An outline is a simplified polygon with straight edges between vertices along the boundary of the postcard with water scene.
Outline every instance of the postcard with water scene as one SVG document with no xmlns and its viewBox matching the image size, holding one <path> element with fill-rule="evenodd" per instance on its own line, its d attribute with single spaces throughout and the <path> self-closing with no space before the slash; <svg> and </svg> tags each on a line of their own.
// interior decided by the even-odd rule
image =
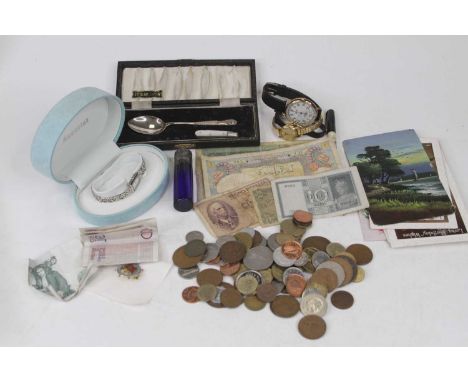
<svg viewBox="0 0 468 382">
<path fill-rule="evenodd" d="M 419 139 L 414 130 L 404 130 L 347 140 L 342 143 L 349 164 L 357 167 L 369 201 L 369 214 L 373 222 L 377 225 L 385 225 L 449 215 L 454 212 L 452 203 Z"/>
</svg>

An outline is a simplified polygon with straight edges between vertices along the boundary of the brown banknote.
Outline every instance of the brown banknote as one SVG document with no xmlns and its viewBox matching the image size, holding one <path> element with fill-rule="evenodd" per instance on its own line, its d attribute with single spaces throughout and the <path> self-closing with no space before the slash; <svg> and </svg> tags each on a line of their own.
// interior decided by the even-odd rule
<svg viewBox="0 0 468 382">
<path fill-rule="evenodd" d="M 232 190 L 201 201 L 195 205 L 195 210 L 209 231 L 215 236 L 219 236 L 236 233 L 242 228 L 249 227 L 258 226 L 260 221 L 256 211 L 250 190 L 271 187 L 269 178 L 263 178 Z"/>
</svg>

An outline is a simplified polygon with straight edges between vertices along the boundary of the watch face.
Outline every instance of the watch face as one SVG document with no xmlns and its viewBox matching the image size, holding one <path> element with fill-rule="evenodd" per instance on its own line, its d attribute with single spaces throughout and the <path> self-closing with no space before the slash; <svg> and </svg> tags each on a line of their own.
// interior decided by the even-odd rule
<svg viewBox="0 0 468 382">
<path fill-rule="evenodd" d="M 302 126 L 307 126 L 312 124 L 316 119 L 318 115 L 318 112 L 312 103 L 307 100 L 300 99 L 296 99 L 289 104 L 286 109 L 286 115 L 288 119 Z"/>
</svg>

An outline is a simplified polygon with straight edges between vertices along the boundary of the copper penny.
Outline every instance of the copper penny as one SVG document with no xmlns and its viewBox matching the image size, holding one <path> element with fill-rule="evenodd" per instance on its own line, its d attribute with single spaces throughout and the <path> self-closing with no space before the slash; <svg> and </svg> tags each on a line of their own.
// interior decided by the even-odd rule
<svg viewBox="0 0 468 382">
<path fill-rule="evenodd" d="M 220 256 L 222 260 L 226 263 L 236 263 L 241 261 L 245 255 L 247 250 L 244 244 L 240 242 L 236 241 L 230 241 L 223 244 L 220 248 Z"/>
<path fill-rule="evenodd" d="M 350 308 L 353 304 L 354 303 L 354 299 L 352 295 L 348 292 L 344 291 L 337 291 L 331 295 L 331 301 L 334 306 L 339 309 L 346 309 Z"/>
<path fill-rule="evenodd" d="M 233 275 L 239 271 L 241 263 L 226 263 L 220 266 L 220 270 L 223 275 L 229 276 Z"/>
<path fill-rule="evenodd" d="M 346 248 L 346 251 L 350 253 L 355 257 L 358 266 L 359 265 L 365 265 L 371 262 L 373 258 L 373 253 L 371 249 L 365 245 L 361 244 L 352 244 Z"/>
<path fill-rule="evenodd" d="M 292 317 L 297 314 L 300 308 L 300 305 L 296 298 L 288 295 L 278 295 L 270 304 L 270 308 L 272 312 L 276 315 L 280 317 L 287 318 Z"/>
<path fill-rule="evenodd" d="M 234 288 L 226 288 L 225 290 L 221 292 L 221 296 L 220 297 L 222 305 L 226 307 L 233 308 L 237 307 L 241 305 L 243 301 L 243 298 L 241 294 Z"/>
<path fill-rule="evenodd" d="M 185 288 L 182 292 L 182 297 L 184 300 L 185 301 L 189 303 L 194 303 L 199 301 L 197 294 L 199 288 L 196 286 L 192 286 Z"/>
<path fill-rule="evenodd" d="M 278 294 L 278 290 L 273 284 L 269 283 L 264 283 L 266 284 L 261 284 L 257 289 L 256 294 L 258 299 L 263 302 L 268 303 L 274 300 Z"/>
<path fill-rule="evenodd" d="M 301 335 L 308 339 L 317 339 L 321 337 L 325 334 L 326 330 L 326 324 L 324 320 L 320 317 L 316 315 L 307 315 L 300 320 L 298 325 L 298 329 Z"/>
<path fill-rule="evenodd" d="M 211 284 L 216 286 L 220 285 L 223 279 L 223 274 L 219 271 L 215 269 L 206 269 L 198 273 L 197 277 L 197 281 L 200 286 L 206 284 Z"/>
<path fill-rule="evenodd" d="M 315 282 L 319 284 L 321 284 L 327 287 L 328 292 L 330 292 L 335 289 L 338 285 L 338 279 L 336 273 L 331 270 L 326 268 L 322 268 L 317 270 L 313 273 L 311 278 L 311 282 Z"/>
<path fill-rule="evenodd" d="M 283 255 L 290 259 L 298 259 L 302 254 L 302 246 L 299 242 L 295 241 L 287 241 L 282 244 L 282 249 Z"/>
<path fill-rule="evenodd" d="M 305 279 L 302 275 L 298 274 L 292 274 L 290 275 L 289 275 L 286 281 L 286 289 L 289 294 L 294 297 L 300 297 L 305 288 L 306 284 L 306 280 Z"/>
<path fill-rule="evenodd" d="M 295 223 L 304 226 L 308 227 L 312 224 L 313 216 L 310 212 L 302 210 L 298 210 L 293 213 L 293 219 Z"/>
<path fill-rule="evenodd" d="M 173 262 L 177 267 L 185 269 L 194 267 L 196 265 L 201 261 L 202 257 L 202 255 L 194 257 L 190 257 L 186 255 L 185 250 L 185 245 L 184 245 L 175 250 L 175 251 L 172 258 Z"/>
<path fill-rule="evenodd" d="M 335 262 L 342 266 L 343 269 L 345 273 L 345 278 L 342 284 L 342 286 L 343 286 L 350 283 L 353 279 L 353 274 L 354 276 L 352 265 L 348 262 L 346 257 L 342 256 L 338 256 L 330 260 L 334 262 Z"/>
<path fill-rule="evenodd" d="M 305 239 L 302 243 L 303 248 L 307 248 L 312 247 L 322 251 L 326 251 L 326 247 L 330 242 L 327 238 L 319 236 L 310 236 Z"/>
</svg>

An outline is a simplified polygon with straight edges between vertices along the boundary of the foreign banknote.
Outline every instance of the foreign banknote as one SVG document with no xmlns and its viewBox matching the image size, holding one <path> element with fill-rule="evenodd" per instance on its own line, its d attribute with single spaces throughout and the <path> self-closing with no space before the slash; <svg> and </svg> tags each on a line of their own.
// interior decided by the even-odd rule
<svg viewBox="0 0 468 382">
<path fill-rule="evenodd" d="M 36 259 L 29 259 L 28 276 L 29 285 L 41 292 L 63 301 L 68 301 L 77 295 L 83 288 L 92 275 L 98 270 L 94 263 L 89 263 L 86 267 L 82 267 L 80 257 L 81 243 L 77 238 L 52 249 L 43 255 Z"/>
<path fill-rule="evenodd" d="M 316 217 L 326 217 L 342 215 L 367 208 L 369 204 L 356 167 L 352 167 L 345 169 L 335 170 L 322 175 L 295 177 L 287 179 L 278 179 L 272 181 L 273 194 L 277 211 L 278 219 L 281 220 L 291 217 L 296 210 L 303 210 L 311 212 Z"/>
<path fill-rule="evenodd" d="M 279 224 L 278 218 L 275 206 L 271 185 L 266 186 L 262 186 L 250 189 L 250 191 L 252 198 L 253 204 L 259 220 L 259 224 L 263 227 L 273 226 Z"/>
<path fill-rule="evenodd" d="M 304 141 L 298 141 L 281 141 L 263 142 L 258 146 L 227 147 L 215 148 L 207 148 L 195 150 L 195 174 L 197 190 L 197 201 L 201 201 L 206 198 L 204 186 L 204 177 L 201 157 L 209 157 L 228 156 L 232 155 L 263 152 L 304 144 Z"/>
<path fill-rule="evenodd" d="M 207 198 L 265 177 L 270 177 L 275 179 L 296 176 L 303 176 L 337 169 L 341 167 L 334 137 L 326 137 L 320 139 L 275 150 L 223 156 L 201 156 L 201 163 L 203 175 L 204 191 Z"/>
<path fill-rule="evenodd" d="M 85 266 L 92 262 L 98 266 L 137 263 L 154 262 L 158 260 L 158 231 L 155 218 L 151 218 L 126 224 L 121 224 L 99 228 L 84 228 L 80 229 L 80 235 L 83 246 L 82 254 L 83 264 Z"/>
<path fill-rule="evenodd" d="M 194 208 L 209 231 L 215 236 L 219 236 L 236 233 L 243 228 L 258 226 L 260 221 L 255 209 L 252 197 L 251 190 L 262 188 L 271 188 L 271 181 L 267 178 L 262 178 L 230 191 L 204 200 L 196 204 Z M 274 204 L 268 207 L 274 211 Z"/>
</svg>

